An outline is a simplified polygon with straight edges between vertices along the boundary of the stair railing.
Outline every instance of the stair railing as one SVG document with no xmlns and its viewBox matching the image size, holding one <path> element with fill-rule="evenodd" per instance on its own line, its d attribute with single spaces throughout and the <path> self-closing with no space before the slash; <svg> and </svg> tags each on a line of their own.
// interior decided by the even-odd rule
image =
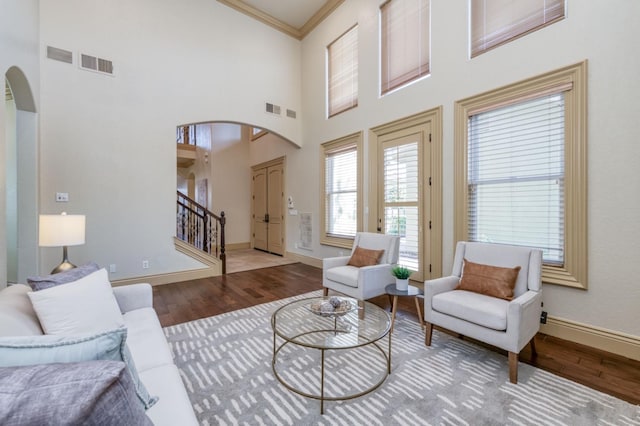
<svg viewBox="0 0 640 426">
<path fill-rule="evenodd" d="M 221 212 L 219 216 L 179 191 L 177 191 L 177 210 L 176 214 L 177 222 L 176 236 L 181 240 L 186 242 L 210 255 L 220 259 L 222 262 L 222 274 L 226 274 L 225 233 L 225 226 L 226 220 L 225 213 Z"/>
</svg>

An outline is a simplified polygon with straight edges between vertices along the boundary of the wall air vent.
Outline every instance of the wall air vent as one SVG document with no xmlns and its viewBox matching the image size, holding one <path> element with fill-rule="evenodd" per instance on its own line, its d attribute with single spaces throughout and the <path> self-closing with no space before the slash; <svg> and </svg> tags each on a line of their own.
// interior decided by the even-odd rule
<svg viewBox="0 0 640 426">
<path fill-rule="evenodd" d="M 280 106 L 269 103 L 266 103 L 266 112 L 277 115 L 280 115 L 281 113 L 281 108 Z"/>
<path fill-rule="evenodd" d="M 297 115 L 296 111 L 289 109 L 287 109 L 286 112 L 287 117 L 295 119 Z"/>
<path fill-rule="evenodd" d="M 80 65 L 81 69 L 89 70 L 109 75 L 113 75 L 113 62 L 109 60 L 85 54 L 81 54 L 80 57 L 81 58 Z"/>
<path fill-rule="evenodd" d="M 72 64 L 73 62 L 73 56 L 72 52 L 63 49 L 57 48 L 51 46 L 47 46 L 47 58 L 67 63 Z"/>
</svg>

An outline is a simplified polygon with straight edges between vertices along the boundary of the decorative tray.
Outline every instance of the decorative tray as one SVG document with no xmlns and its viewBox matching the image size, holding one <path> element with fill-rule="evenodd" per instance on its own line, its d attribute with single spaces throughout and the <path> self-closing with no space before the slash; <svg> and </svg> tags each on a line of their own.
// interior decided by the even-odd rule
<svg viewBox="0 0 640 426">
<path fill-rule="evenodd" d="M 315 314 L 324 317 L 335 317 L 342 316 L 356 309 L 356 305 L 348 300 L 341 299 L 335 296 L 333 296 L 327 299 L 324 299 L 313 302 L 309 305 L 309 310 Z"/>
</svg>

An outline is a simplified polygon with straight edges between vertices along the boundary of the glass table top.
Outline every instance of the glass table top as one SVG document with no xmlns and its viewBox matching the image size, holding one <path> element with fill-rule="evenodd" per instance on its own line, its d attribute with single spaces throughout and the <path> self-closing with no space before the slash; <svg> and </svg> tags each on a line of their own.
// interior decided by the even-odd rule
<svg viewBox="0 0 640 426">
<path fill-rule="evenodd" d="M 273 313 L 271 323 L 274 333 L 288 341 L 303 346 L 324 349 L 346 349 L 366 345 L 376 341 L 387 335 L 390 328 L 390 316 L 385 310 L 369 302 L 364 302 L 364 318 L 359 318 L 360 311 L 356 299 L 345 297 L 338 297 L 342 301 L 349 301 L 355 309 L 339 316 L 324 316 L 316 313 L 317 304 L 329 300 L 329 297 L 315 297 L 294 301 L 281 307 Z"/>
</svg>

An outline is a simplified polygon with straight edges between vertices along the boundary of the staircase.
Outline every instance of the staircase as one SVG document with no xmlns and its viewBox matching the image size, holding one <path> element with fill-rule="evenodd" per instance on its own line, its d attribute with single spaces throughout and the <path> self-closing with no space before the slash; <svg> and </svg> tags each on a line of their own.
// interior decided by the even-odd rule
<svg viewBox="0 0 640 426">
<path fill-rule="evenodd" d="M 221 265 L 221 273 L 226 274 L 225 233 L 225 224 L 226 220 L 225 213 L 221 212 L 220 217 L 184 194 L 177 190 L 176 219 L 177 219 L 176 238 L 184 242 L 201 253 L 213 257 L 219 261 Z"/>
</svg>

